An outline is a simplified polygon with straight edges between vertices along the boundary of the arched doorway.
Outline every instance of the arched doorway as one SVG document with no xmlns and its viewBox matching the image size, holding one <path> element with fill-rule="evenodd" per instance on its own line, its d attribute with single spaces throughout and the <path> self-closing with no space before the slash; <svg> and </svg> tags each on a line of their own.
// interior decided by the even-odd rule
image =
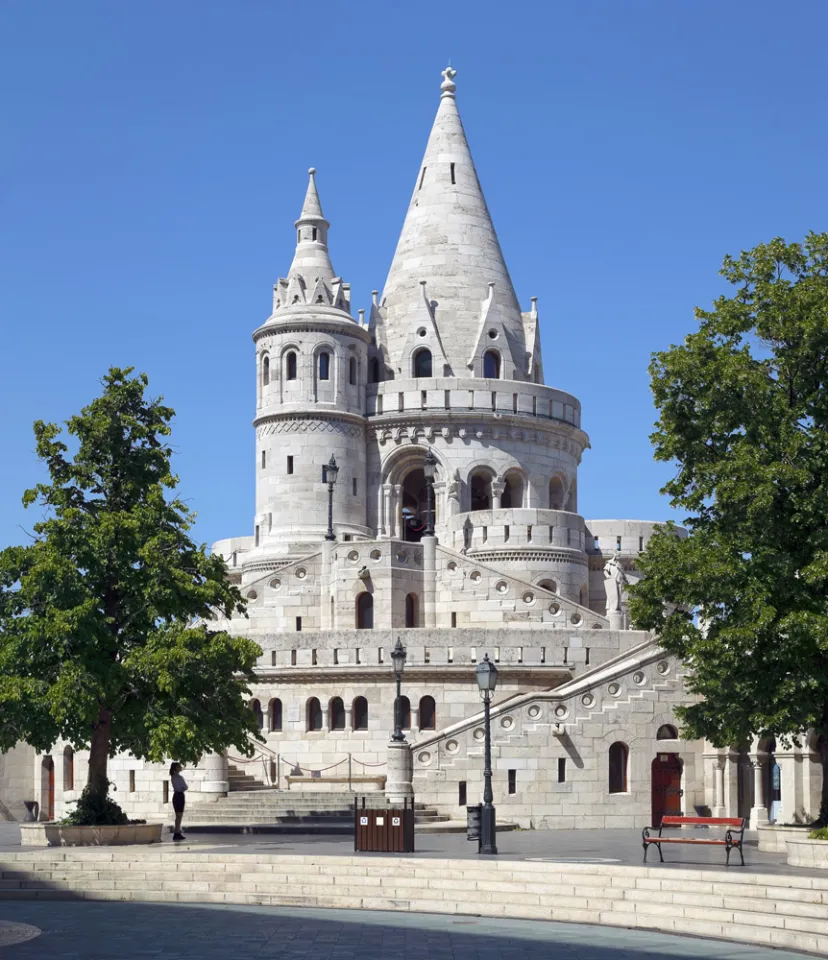
<svg viewBox="0 0 828 960">
<path fill-rule="evenodd" d="M 504 488 L 501 497 L 501 507 L 504 509 L 517 509 L 523 507 L 524 493 L 524 484 L 522 476 L 517 473 L 513 472 L 506 475 L 504 484 Z"/>
<path fill-rule="evenodd" d="M 41 816 L 48 820 L 54 820 L 55 816 L 55 779 L 54 762 L 52 756 L 45 756 L 42 761 L 41 768 L 41 795 L 42 799 L 41 810 Z"/>
<path fill-rule="evenodd" d="M 666 815 L 673 816 L 682 816 L 682 804 L 683 790 L 681 786 L 683 762 L 677 753 L 659 753 L 653 760 L 651 766 L 651 789 L 652 825 L 657 827 L 661 825 L 662 817 Z"/>
<path fill-rule="evenodd" d="M 407 474 L 402 486 L 402 516 L 403 536 L 406 541 L 413 542 L 419 542 L 427 525 L 427 492 L 425 476 L 422 468 L 415 468 Z"/>
<path fill-rule="evenodd" d="M 374 625 L 374 606 L 373 595 L 367 592 L 363 592 L 358 595 L 356 602 L 356 625 L 357 629 L 372 629 Z"/>
<path fill-rule="evenodd" d="M 485 471 L 474 472 L 470 479 L 470 507 L 471 511 L 484 510 L 488 510 L 492 508 L 491 490 L 491 474 Z"/>
</svg>

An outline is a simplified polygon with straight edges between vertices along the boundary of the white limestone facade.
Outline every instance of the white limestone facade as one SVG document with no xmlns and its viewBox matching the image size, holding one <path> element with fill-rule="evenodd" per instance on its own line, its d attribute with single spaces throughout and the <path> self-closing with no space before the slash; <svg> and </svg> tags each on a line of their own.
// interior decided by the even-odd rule
<svg viewBox="0 0 828 960">
<path fill-rule="evenodd" d="M 230 764 L 280 789 L 381 790 L 385 779 L 395 693 L 390 651 L 399 638 L 408 650 L 403 682 L 405 728 L 417 798 L 455 819 L 482 796 L 482 714 L 474 667 L 487 653 L 500 670 L 492 712 L 494 791 L 499 817 L 527 827 L 642 827 L 661 813 L 705 809 L 718 814 L 804 818 L 818 810 L 820 769 L 815 743 L 785 752 L 765 742 L 725 751 L 678 739 L 675 708 L 689 701 L 682 667 L 647 634 L 630 629 L 624 591 L 657 524 L 640 520 L 585 520 L 578 497 L 578 471 L 588 444 L 578 398 L 544 383 L 537 299 L 523 310 L 513 287 L 458 113 L 453 69 L 449 68 L 384 291 L 354 318 L 349 285 L 333 269 L 314 169 L 295 229 L 296 251 L 286 276 L 274 285 L 271 315 L 254 332 L 256 499 L 248 532 L 215 543 L 248 604 L 248 616 L 219 624 L 263 647 L 250 699 L 265 741 L 249 764 L 234 755 L 208 758 L 190 774 L 192 803 L 208 803 L 226 792 Z M 112 764 L 118 799 L 134 816 L 164 811 L 166 768 L 119 757 Z M 0 815 L 20 816 L 23 788 L 44 799 L 44 759 L 30 752 L 0 759 Z M 61 789 L 62 745 L 52 751 L 57 816 L 73 793 Z M 328 469 L 332 456 L 339 471 L 330 491 Z M 434 458 L 434 478 L 429 491 L 426 458 Z M 36 776 L 25 786 L 26 765 Z"/>
</svg>

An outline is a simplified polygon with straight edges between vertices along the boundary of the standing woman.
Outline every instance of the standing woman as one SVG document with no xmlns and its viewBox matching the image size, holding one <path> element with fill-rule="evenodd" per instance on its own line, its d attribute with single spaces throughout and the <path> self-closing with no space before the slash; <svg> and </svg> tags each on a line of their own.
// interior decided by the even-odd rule
<svg viewBox="0 0 828 960">
<path fill-rule="evenodd" d="M 182 765 L 177 762 L 173 762 L 170 767 L 170 778 L 174 793 L 172 801 L 173 809 L 175 813 L 175 822 L 173 838 L 174 841 L 181 841 L 185 839 L 184 835 L 181 832 L 181 827 L 182 819 L 185 807 L 185 793 L 189 787 L 181 775 Z"/>
</svg>

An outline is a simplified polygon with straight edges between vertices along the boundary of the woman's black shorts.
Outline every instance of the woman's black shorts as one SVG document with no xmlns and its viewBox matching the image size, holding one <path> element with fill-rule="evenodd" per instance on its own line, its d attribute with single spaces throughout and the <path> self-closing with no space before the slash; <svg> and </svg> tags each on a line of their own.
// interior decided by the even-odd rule
<svg viewBox="0 0 828 960">
<path fill-rule="evenodd" d="M 175 791 L 173 795 L 172 802 L 173 810 L 177 813 L 183 813 L 185 806 L 185 796 L 184 792 Z"/>
</svg>

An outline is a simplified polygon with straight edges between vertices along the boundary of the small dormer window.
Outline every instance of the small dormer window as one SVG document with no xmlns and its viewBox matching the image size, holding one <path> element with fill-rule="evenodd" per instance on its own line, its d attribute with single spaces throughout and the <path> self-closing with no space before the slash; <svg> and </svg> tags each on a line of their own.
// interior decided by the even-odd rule
<svg viewBox="0 0 828 960">
<path fill-rule="evenodd" d="M 270 378 L 270 372 L 269 368 L 270 364 L 269 357 L 265 356 L 262 362 L 262 383 L 265 387 L 269 384 Z"/>
<path fill-rule="evenodd" d="M 484 354 L 483 361 L 483 375 L 485 379 L 500 379 L 500 356 L 498 352 L 494 350 L 489 350 Z"/>
<path fill-rule="evenodd" d="M 432 376 L 432 353 L 427 349 L 421 349 L 414 355 L 414 378 L 427 378 Z"/>
<path fill-rule="evenodd" d="M 312 240 L 315 241 L 317 240 L 318 231 L 316 227 L 312 228 Z"/>
</svg>

